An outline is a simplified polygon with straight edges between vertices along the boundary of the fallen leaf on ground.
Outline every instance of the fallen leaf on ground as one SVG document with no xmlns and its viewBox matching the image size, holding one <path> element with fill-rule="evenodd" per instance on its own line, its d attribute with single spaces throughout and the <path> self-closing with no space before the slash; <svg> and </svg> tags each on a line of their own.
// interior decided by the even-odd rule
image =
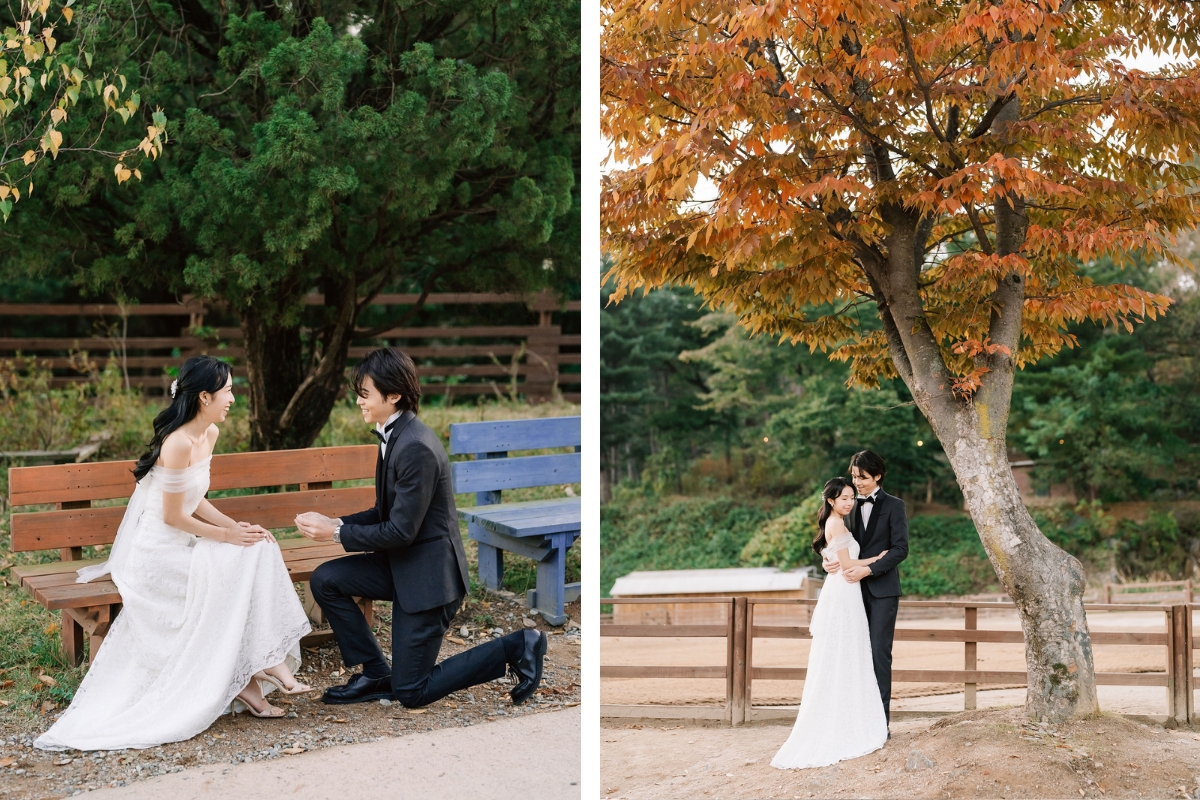
<svg viewBox="0 0 1200 800">
<path fill-rule="evenodd" d="M 8 706 L 9 702 L 5 700 L 0 700 L 0 706 Z"/>
<path fill-rule="evenodd" d="M 412 714 L 421 714 L 426 713 L 427 709 L 406 709 L 407 713 Z"/>
<path fill-rule="evenodd" d="M 47 686 L 52 687 L 57 685 L 57 681 L 52 677 L 44 674 L 39 676 L 38 680 Z"/>
<path fill-rule="evenodd" d="M 15 763 L 16 763 L 16 759 L 11 757 L 0 759 L 0 768 L 8 767 Z"/>
<path fill-rule="evenodd" d="M 330 721 L 337 723 L 347 723 L 348 721 L 349 720 L 338 718 L 336 718 Z"/>
<path fill-rule="evenodd" d="M 290 748 L 283 749 L 279 751 L 285 754 L 292 755 L 299 754 L 305 752 L 305 749 L 301 747 L 292 747 Z"/>
<path fill-rule="evenodd" d="M 450 641 L 461 646 L 465 645 L 467 642 L 457 637 L 452 636 L 448 637 L 449 642 Z"/>
<path fill-rule="evenodd" d="M 73 763 L 74 759 L 72 758 L 66 758 L 59 761 L 54 762 L 54 766 L 65 766 Z"/>
<path fill-rule="evenodd" d="M 6 679 L 8 680 L 0 681 L 0 688 L 6 688 L 14 684 L 15 681 L 11 679 Z"/>
</svg>

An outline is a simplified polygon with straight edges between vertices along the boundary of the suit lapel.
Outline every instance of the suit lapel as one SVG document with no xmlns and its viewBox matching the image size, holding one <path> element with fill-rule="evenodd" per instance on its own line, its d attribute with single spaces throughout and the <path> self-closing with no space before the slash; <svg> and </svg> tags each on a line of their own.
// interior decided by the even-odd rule
<svg viewBox="0 0 1200 800">
<path fill-rule="evenodd" d="M 880 517 L 884 515 L 888 497 L 881 488 L 874 502 L 871 514 L 862 538 L 863 544 L 874 536 Z"/>
<path fill-rule="evenodd" d="M 388 491 L 387 481 L 392 472 L 391 467 L 395 458 L 395 454 L 399 449 L 398 445 L 401 433 L 415 416 L 411 411 L 405 411 L 396 421 L 389 435 L 385 456 L 377 460 L 377 474 L 376 478 L 377 494 L 377 500 L 381 519 L 387 518 L 390 505 L 387 501 Z"/>
</svg>

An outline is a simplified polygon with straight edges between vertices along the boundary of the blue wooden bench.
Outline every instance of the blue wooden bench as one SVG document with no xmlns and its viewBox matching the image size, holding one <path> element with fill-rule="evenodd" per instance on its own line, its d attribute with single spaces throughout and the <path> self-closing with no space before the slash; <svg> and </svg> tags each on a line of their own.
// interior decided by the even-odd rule
<svg viewBox="0 0 1200 800">
<path fill-rule="evenodd" d="M 450 428 L 450 454 L 472 454 L 475 460 L 452 462 L 455 493 L 476 493 L 476 506 L 458 509 L 460 517 L 468 523 L 468 536 L 477 543 L 480 581 L 492 591 L 502 588 L 505 551 L 533 559 L 537 564 L 536 588 L 529 593 L 528 601 L 552 626 L 565 623 L 564 605 L 579 597 L 579 583 L 565 584 L 566 556 L 581 531 L 581 509 L 579 497 L 558 497 L 554 499 L 501 503 L 502 490 L 580 483 L 581 422 L 578 416 L 452 424 Z M 574 453 L 509 457 L 509 452 L 574 447 Z"/>
</svg>

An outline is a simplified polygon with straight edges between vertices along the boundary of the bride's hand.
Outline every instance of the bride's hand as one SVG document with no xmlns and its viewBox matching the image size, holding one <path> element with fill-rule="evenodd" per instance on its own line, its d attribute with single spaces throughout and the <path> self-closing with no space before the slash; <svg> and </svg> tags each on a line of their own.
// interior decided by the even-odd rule
<svg viewBox="0 0 1200 800">
<path fill-rule="evenodd" d="M 881 559 L 887 554 L 888 550 L 884 550 L 876 556 L 871 559 L 872 563 Z"/>
<path fill-rule="evenodd" d="M 242 521 L 237 524 L 245 529 L 257 531 L 261 533 L 263 538 L 272 543 L 276 543 L 277 541 L 268 529 L 266 529 L 259 525 Z"/>
<path fill-rule="evenodd" d="M 263 540 L 265 534 L 270 534 L 259 526 L 240 522 L 225 529 L 224 542 L 240 546 L 251 546 Z"/>
</svg>

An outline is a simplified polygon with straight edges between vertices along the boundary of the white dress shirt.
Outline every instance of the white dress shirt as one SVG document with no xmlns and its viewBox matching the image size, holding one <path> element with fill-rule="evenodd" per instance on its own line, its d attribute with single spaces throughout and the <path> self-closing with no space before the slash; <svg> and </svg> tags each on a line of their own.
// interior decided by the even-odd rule
<svg viewBox="0 0 1200 800">
<path fill-rule="evenodd" d="M 399 418 L 403 412 L 398 411 L 392 415 L 382 424 L 377 423 L 375 428 L 384 439 L 380 444 L 381 452 L 381 458 L 386 458 L 386 449 L 390 436 L 390 432 L 386 432 L 385 428 Z"/>
<path fill-rule="evenodd" d="M 863 525 L 863 530 L 865 534 L 870 518 L 873 511 L 875 504 L 878 500 L 879 489 L 878 488 L 868 497 L 872 498 L 872 503 L 866 505 L 860 501 L 865 498 L 859 498 L 859 507 L 862 515 Z"/>
</svg>

